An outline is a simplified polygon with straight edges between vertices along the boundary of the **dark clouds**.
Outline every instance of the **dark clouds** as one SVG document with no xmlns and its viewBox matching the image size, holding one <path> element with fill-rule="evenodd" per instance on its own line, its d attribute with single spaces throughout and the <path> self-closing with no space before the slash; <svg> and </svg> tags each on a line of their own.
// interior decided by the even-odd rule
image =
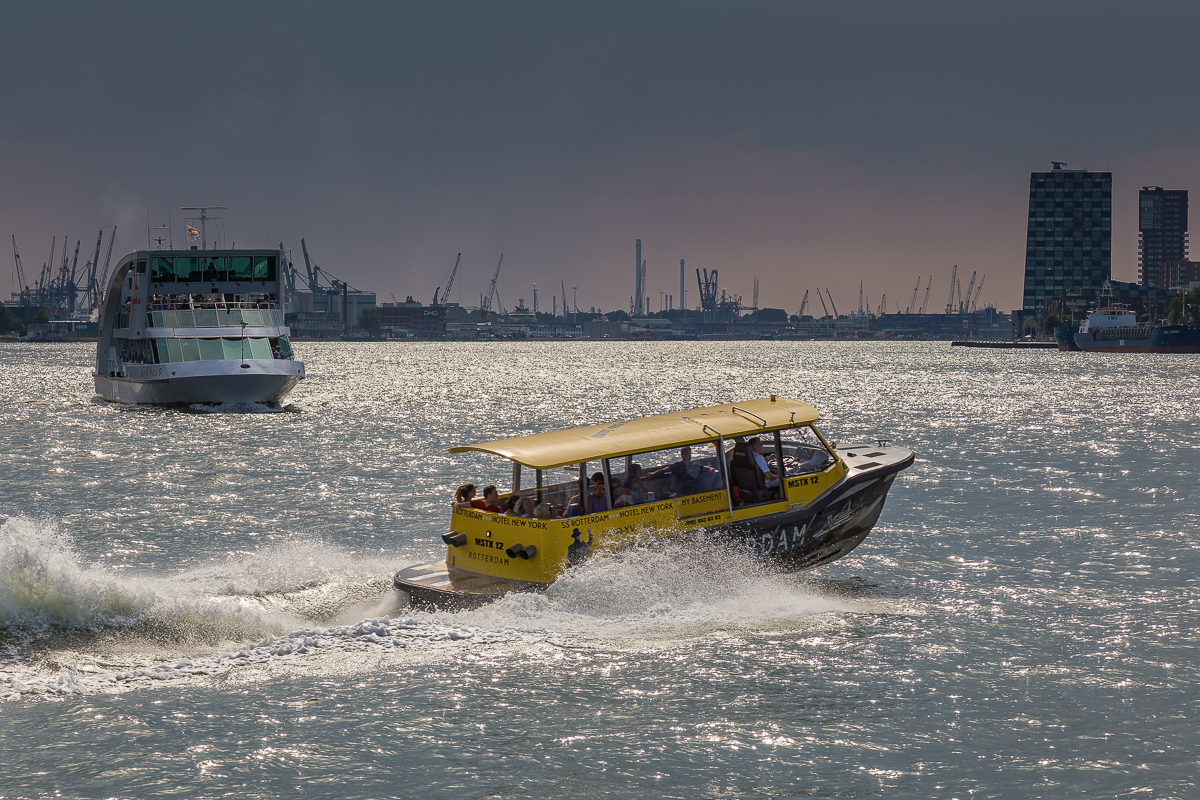
<svg viewBox="0 0 1200 800">
<path fill-rule="evenodd" d="M 182 204 L 224 203 L 230 238 L 244 244 L 297 243 L 305 235 L 326 266 L 364 288 L 428 297 L 458 251 L 464 252 L 463 303 L 481 292 L 500 252 L 507 252 L 504 299 L 528 298 L 530 283 L 580 285 L 580 302 L 607 308 L 629 303 L 633 238 L 642 237 L 651 266 L 651 292 L 678 292 L 678 260 L 722 271 L 722 283 L 747 296 L 757 274 L 771 303 L 795 310 L 804 289 L 822 283 L 848 299 L 863 277 L 869 293 L 907 302 L 918 274 L 948 275 L 951 263 L 990 274 L 984 297 L 1010 309 L 1020 297 L 1027 174 L 1054 159 L 1115 172 L 1114 274 L 1130 279 L 1136 274 L 1136 188 L 1149 182 L 1187 189 L 1197 173 L 1192 36 L 1199 15 L 1190 4 L 762 3 L 490 3 L 41 5 L 6 11 L 0 43 L 0 232 L 17 234 L 28 270 L 55 234 L 88 240 L 100 225 L 122 224 L 121 250 L 139 246 L 148 208 L 154 222 Z"/>
</svg>

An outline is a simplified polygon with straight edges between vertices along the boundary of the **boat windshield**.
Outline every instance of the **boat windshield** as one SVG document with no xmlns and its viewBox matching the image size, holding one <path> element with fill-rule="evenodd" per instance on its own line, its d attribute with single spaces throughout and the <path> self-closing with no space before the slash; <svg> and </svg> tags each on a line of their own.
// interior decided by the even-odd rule
<svg viewBox="0 0 1200 800">
<path fill-rule="evenodd" d="M 820 472 L 828 468 L 835 458 L 810 425 L 798 428 L 786 431 L 782 439 L 782 453 L 786 477 Z"/>
</svg>

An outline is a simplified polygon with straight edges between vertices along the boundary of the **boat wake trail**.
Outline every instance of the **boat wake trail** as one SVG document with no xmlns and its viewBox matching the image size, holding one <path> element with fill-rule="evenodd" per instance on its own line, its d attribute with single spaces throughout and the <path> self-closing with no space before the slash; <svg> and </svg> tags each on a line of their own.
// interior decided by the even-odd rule
<svg viewBox="0 0 1200 800">
<path fill-rule="evenodd" d="M 896 613 L 895 604 L 869 592 L 846 592 L 843 587 L 772 570 L 748 554 L 719 545 L 700 546 L 693 542 L 629 549 L 608 557 L 595 558 L 566 572 L 543 594 L 515 594 L 485 607 L 456 616 L 480 627 L 510 626 L 524 630 L 568 634 L 593 639 L 628 639 L 671 641 L 725 631 L 760 631 L 791 630 L 812 625 L 820 616 L 843 613 Z"/>
<path fill-rule="evenodd" d="M 896 603 L 871 592 L 846 592 L 814 580 L 773 573 L 748 556 L 725 548 L 667 544 L 595 558 L 566 572 L 546 593 L 509 595 L 484 608 L 454 613 L 404 610 L 390 584 L 391 561 L 360 558 L 320 542 L 301 542 L 194 568 L 172 576 L 116 574 L 86 565 L 53 523 L 13 517 L 0 525 L 0 700 L 120 691 L 183 682 L 258 680 L 261 676 L 360 669 L 381 659 L 426 658 L 475 646 L 509 645 L 521 648 L 540 645 L 669 647 L 684 640 L 728 632 L 745 634 L 808 630 L 855 613 L 903 613 Z"/>
</svg>

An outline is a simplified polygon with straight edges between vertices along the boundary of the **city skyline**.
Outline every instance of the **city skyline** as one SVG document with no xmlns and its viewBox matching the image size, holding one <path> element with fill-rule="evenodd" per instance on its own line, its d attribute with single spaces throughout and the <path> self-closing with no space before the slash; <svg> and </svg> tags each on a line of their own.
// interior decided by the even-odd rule
<svg viewBox="0 0 1200 800">
<path fill-rule="evenodd" d="M 1197 112 L 1184 102 L 1195 68 L 1186 57 L 1187 36 L 1200 14 L 1184 4 L 1135 9 L 1100 2 L 1081 20 L 1072 4 L 1010 4 L 1001 9 L 964 8 L 954 4 L 662 5 L 613 4 L 592 8 L 461 3 L 426 7 L 367 5 L 346 9 L 304 4 L 246 8 L 219 4 L 201 20 L 175 9 L 113 11 L 79 6 L 16 9 L 0 37 L 5 115 L 0 124 L 0 234 L 16 236 L 27 276 L 45 261 L 53 237 L 83 240 L 82 263 L 100 226 L 120 225 L 114 259 L 146 243 L 146 225 L 173 221 L 180 246 L 182 205 L 223 204 L 227 240 L 246 247 L 286 243 L 297 260 L 302 235 L 319 263 L 362 289 L 429 302 L 460 251 L 464 258 L 452 300 L 475 306 L 502 252 L 501 293 L 509 308 L 538 287 L 578 286 L 579 307 L 629 308 L 633 241 L 642 239 L 651 310 L 661 293 L 678 295 L 678 260 L 687 261 L 689 306 L 697 304 L 694 269 L 718 269 L 722 287 L 750 302 L 754 278 L 761 284 L 761 304 L 795 313 L 806 289 L 831 288 L 841 310 L 855 308 L 860 279 L 872 305 L 906 306 L 917 280 L 933 277 L 933 299 L 947 295 L 952 265 L 988 276 L 981 300 L 1005 311 L 1021 307 L 1030 174 L 1063 159 L 1074 169 L 1112 173 L 1112 278 L 1138 281 L 1138 191 L 1148 184 L 1188 190 L 1200 175 L 1200 152 L 1186 134 Z M 1179 109 L 1173 124 L 1148 128 L 1140 111 L 1147 104 Z M 9 252 L 0 294 L 14 290 Z M 113 42 L 138 42 L 122 57 Z"/>
</svg>

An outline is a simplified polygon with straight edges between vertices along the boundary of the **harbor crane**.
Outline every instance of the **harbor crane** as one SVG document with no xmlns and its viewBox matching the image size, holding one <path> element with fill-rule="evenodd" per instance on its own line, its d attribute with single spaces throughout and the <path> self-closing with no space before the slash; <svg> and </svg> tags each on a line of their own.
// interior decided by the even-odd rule
<svg viewBox="0 0 1200 800">
<path fill-rule="evenodd" d="M 945 310 L 946 315 L 953 313 L 956 283 L 957 281 L 957 264 L 955 264 L 952 269 L 952 273 L 948 299 Z"/>
<path fill-rule="evenodd" d="M 14 235 L 13 234 L 12 239 L 15 276 L 22 305 L 27 305 L 27 298 L 29 291 L 26 285 L 22 266 Z"/>
<path fill-rule="evenodd" d="M 926 291 L 922 302 L 917 313 L 922 314 L 926 313 L 930 299 L 932 283 L 932 273 L 928 278 Z"/>
<path fill-rule="evenodd" d="M 564 320 L 566 319 L 568 308 L 565 290 L 565 281 L 560 280 L 561 289 L 562 307 L 562 315 Z"/>
<path fill-rule="evenodd" d="M 921 281 L 920 275 L 919 277 L 910 302 L 904 313 L 908 314 L 913 312 L 916 307 L 917 298 Z"/>
<path fill-rule="evenodd" d="M 104 302 L 104 293 L 109 272 L 112 252 L 117 228 L 114 225 L 107 251 L 103 269 L 97 284 L 98 288 L 98 301 L 97 306 Z"/>
<path fill-rule="evenodd" d="M 972 272 L 972 275 L 965 296 L 965 301 L 960 313 L 968 313 L 970 310 L 971 300 L 977 274 L 977 270 Z"/>
<path fill-rule="evenodd" d="M 441 295 L 442 305 L 446 304 L 458 270 L 461 258 L 461 253 L 459 253 L 453 266 L 446 283 L 445 290 Z M 437 306 L 439 298 L 439 293 L 442 287 L 438 287 L 435 291 L 432 305 Z"/>
<path fill-rule="evenodd" d="M 88 307 L 98 309 L 100 292 L 96 281 L 97 277 L 100 249 L 102 245 L 103 229 L 101 228 L 99 232 L 98 237 L 92 258 L 85 266 L 87 273 L 87 284 L 86 295 Z"/>
<path fill-rule="evenodd" d="M 858 305 L 858 313 L 861 314 L 864 312 L 864 301 L 863 282 L 860 278 L 860 287 Z M 869 297 L 867 303 L 867 308 L 869 311 Z"/>
<path fill-rule="evenodd" d="M 495 300 L 497 312 L 503 314 L 503 309 L 497 288 L 497 284 L 503 260 L 503 254 L 501 254 L 499 261 L 491 281 L 489 292 L 482 300 L 480 310 L 480 317 L 481 321 L 487 321 L 491 312 L 493 300 Z"/>
<path fill-rule="evenodd" d="M 828 297 L 830 305 L 833 311 L 834 319 L 837 319 L 839 315 L 836 308 L 836 305 L 828 288 L 826 288 L 825 292 Z"/>
<path fill-rule="evenodd" d="M 797 317 L 802 319 L 807 309 L 808 303 L 809 294 L 809 290 L 806 290 L 802 299 L 799 310 L 797 314 Z"/>
<path fill-rule="evenodd" d="M 882 316 L 886 314 L 886 293 L 884 293 L 882 297 L 877 316 Z"/>
<path fill-rule="evenodd" d="M 828 317 L 829 313 L 828 307 L 826 306 L 824 298 L 819 288 L 818 289 L 818 298 L 820 299 L 825 316 Z"/>
<path fill-rule="evenodd" d="M 977 303 L 982 290 L 984 281 L 986 278 L 986 273 L 981 277 L 978 288 L 977 286 L 974 296 L 971 302 L 971 311 L 977 310 Z"/>
</svg>

